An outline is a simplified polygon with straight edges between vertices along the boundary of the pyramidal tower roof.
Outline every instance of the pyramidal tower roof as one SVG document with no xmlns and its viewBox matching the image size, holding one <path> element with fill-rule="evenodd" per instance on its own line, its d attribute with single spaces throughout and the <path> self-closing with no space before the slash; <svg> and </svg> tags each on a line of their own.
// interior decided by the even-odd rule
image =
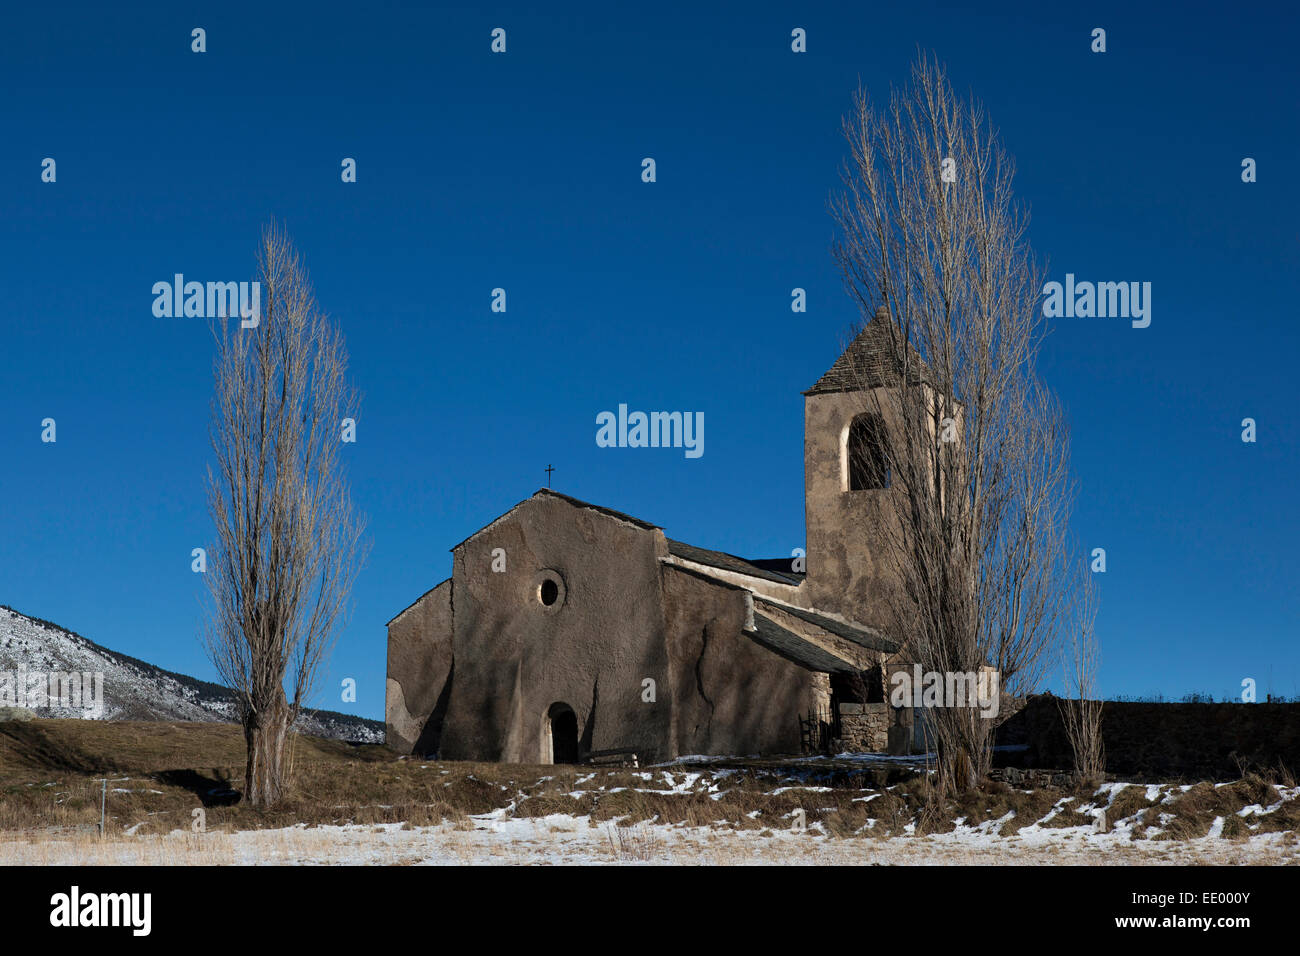
<svg viewBox="0 0 1300 956">
<path fill-rule="evenodd" d="M 804 395 L 850 391 L 898 384 L 902 364 L 897 355 L 898 343 L 902 342 L 903 334 L 891 317 L 887 308 L 881 305 L 871 321 L 867 323 L 834 363 Z M 929 379 L 929 370 L 914 347 L 909 344 L 909 383 L 915 383 Z"/>
</svg>

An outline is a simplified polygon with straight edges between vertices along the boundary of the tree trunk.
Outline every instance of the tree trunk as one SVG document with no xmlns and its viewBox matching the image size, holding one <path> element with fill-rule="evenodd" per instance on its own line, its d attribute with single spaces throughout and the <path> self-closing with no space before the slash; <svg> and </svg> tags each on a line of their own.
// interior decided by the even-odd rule
<svg viewBox="0 0 1300 956">
<path fill-rule="evenodd" d="M 936 731 L 936 767 L 940 793 L 947 795 L 957 795 L 979 787 L 991 768 L 992 731 L 975 711 L 968 708 L 935 708 L 932 715 Z"/>
<path fill-rule="evenodd" d="M 247 714 L 243 721 L 247 750 L 247 757 L 244 800 L 251 806 L 271 806 L 280 801 L 283 790 L 282 767 L 283 750 L 287 731 L 287 708 L 282 700 L 271 707 Z"/>
</svg>

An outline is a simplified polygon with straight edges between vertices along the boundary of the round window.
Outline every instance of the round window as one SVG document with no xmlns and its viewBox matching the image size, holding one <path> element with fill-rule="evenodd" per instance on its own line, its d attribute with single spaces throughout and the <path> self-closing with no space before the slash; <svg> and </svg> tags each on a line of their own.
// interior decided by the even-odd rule
<svg viewBox="0 0 1300 956">
<path fill-rule="evenodd" d="M 546 613 L 553 613 L 557 611 L 564 605 L 567 595 L 567 591 L 563 576 L 553 569 L 541 569 L 533 578 L 531 586 L 530 595 Z"/>
<path fill-rule="evenodd" d="M 542 582 L 539 591 L 539 596 L 542 603 L 548 607 L 554 605 L 558 598 L 559 594 L 559 589 L 557 583 L 553 580 L 547 579 Z"/>
</svg>

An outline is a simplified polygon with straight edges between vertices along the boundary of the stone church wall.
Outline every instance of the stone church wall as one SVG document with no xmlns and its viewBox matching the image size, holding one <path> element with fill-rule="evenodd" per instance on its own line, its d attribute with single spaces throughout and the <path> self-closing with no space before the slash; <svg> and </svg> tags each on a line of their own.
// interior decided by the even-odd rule
<svg viewBox="0 0 1300 956">
<path fill-rule="evenodd" d="M 746 615 L 745 590 L 721 585 L 688 571 L 667 564 L 663 570 L 666 639 L 671 665 L 671 700 L 670 747 L 675 755 L 702 754 L 798 753 L 800 749 L 799 717 L 811 710 L 826 710 L 829 698 L 828 675 L 810 671 L 758 645 L 743 634 Z"/>
<path fill-rule="evenodd" d="M 431 753 L 436 751 L 452 662 L 452 583 L 450 579 L 436 586 L 389 623 L 386 694 L 387 744 L 403 753 Z"/>
</svg>

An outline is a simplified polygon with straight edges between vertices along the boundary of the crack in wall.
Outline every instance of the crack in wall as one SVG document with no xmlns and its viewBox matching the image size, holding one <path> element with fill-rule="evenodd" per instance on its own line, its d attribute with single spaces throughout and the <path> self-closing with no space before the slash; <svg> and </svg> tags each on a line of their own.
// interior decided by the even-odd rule
<svg viewBox="0 0 1300 956">
<path fill-rule="evenodd" d="M 695 663 L 694 669 L 698 693 L 709 706 L 709 715 L 705 730 L 706 734 L 711 733 L 711 725 L 715 709 L 715 705 L 705 691 L 702 673 L 703 660 L 708 648 L 708 625 L 702 629 L 701 636 L 702 642 L 700 652 Z"/>
</svg>

